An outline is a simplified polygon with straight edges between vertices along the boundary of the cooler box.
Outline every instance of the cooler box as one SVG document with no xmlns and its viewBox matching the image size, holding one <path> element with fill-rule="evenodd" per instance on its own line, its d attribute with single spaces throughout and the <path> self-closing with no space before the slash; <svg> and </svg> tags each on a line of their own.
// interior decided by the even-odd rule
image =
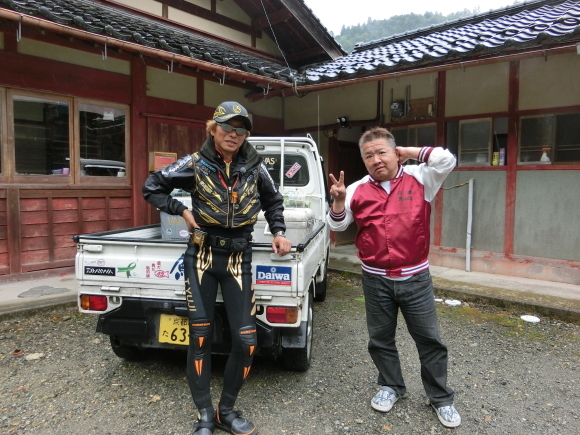
<svg viewBox="0 0 580 435">
<path fill-rule="evenodd" d="M 161 234 L 162 240 L 186 240 L 190 236 L 185 221 L 181 216 L 175 215 L 171 215 L 161 211 L 160 213 L 161 227 Z M 190 209 L 191 209 L 191 197 L 187 196 L 179 197 L 175 196 L 174 198 L 180 201 Z"/>
<path fill-rule="evenodd" d="M 286 226 L 286 238 L 290 240 L 293 244 L 297 244 L 305 240 L 312 232 L 316 220 L 313 211 L 308 208 L 285 208 L 284 215 Z M 255 225 L 253 236 L 254 240 L 259 243 L 270 243 L 273 238 L 263 212 L 260 212 L 257 223 Z"/>
</svg>

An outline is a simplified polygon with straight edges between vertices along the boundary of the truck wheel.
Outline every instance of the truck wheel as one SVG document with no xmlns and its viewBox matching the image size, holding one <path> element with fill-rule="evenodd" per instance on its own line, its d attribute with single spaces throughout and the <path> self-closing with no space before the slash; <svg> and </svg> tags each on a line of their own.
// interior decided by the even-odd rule
<svg viewBox="0 0 580 435">
<path fill-rule="evenodd" d="M 311 357 L 313 334 L 313 298 L 312 293 L 309 293 L 309 299 L 307 320 L 306 333 L 306 345 L 302 348 L 283 348 L 281 357 L 283 365 L 285 369 L 293 371 L 307 371 L 311 362 Z"/>
<path fill-rule="evenodd" d="M 128 345 L 118 338 L 114 336 L 110 336 L 111 347 L 116 356 L 117 356 L 128 361 L 137 361 L 145 359 L 145 351 L 141 348 L 137 346 Z"/>
<path fill-rule="evenodd" d="M 327 292 L 327 276 L 329 260 L 329 248 L 327 251 L 325 263 L 324 276 L 323 280 L 319 283 L 315 283 L 315 292 L 314 301 L 321 302 L 325 301 Z"/>
</svg>

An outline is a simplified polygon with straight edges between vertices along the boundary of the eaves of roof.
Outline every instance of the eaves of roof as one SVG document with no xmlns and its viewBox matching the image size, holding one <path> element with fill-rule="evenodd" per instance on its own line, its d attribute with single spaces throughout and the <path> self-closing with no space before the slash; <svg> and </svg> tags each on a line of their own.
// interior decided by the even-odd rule
<svg viewBox="0 0 580 435">
<path fill-rule="evenodd" d="M 306 78 L 306 86 L 329 82 L 337 82 L 390 72 L 402 71 L 412 68 L 422 68 L 434 65 L 482 57 L 499 56 L 518 50 L 524 50 L 552 43 L 556 44 L 578 40 L 580 35 L 580 0 L 540 0 L 449 22 L 386 38 L 357 45 L 351 54 L 335 61 L 321 63 L 305 68 L 302 72 Z"/>
<path fill-rule="evenodd" d="M 580 40 L 580 0 L 540 0 L 449 22 L 434 26 L 357 45 L 352 53 L 338 59 L 309 66 L 297 71 L 267 57 L 177 28 L 88 0 L 0 0 L 0 17 L 38 27 L 143 54 L 196 67 L 203 70 L 240 78 L 272 91 L 269 96 L 286 95 L 285 89 L 291 88 L 294 93 L 370 80 L 388 74 L 410 71 L 424 71 L 456 63 L 472 63 L 478 59 L 498 59 L 511 53 L 529 51 L 548 46 L 560 45 Z M 250 98 L 263 98 L 261 93 Z"/>
<path fill-rule="evenodd" d="M 244 50 L 170 26 L 88 0 L 0 0 L 0 17 L 78 37 L 88 39 L 163 59 L 196 66 L 201 69 L 240 77 L 269 88 L 286 88 L 302 81 L 295 70 L 288 68 L 286 64 Z"/>
</svg>

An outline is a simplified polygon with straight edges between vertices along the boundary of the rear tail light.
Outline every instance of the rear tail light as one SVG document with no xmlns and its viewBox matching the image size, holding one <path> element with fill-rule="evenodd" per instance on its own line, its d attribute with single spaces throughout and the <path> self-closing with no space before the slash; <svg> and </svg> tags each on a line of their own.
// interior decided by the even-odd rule
<svg viewBox="0 0 580 435">
<path fill-rule="evenodd" d="M 81 307 L 83 310 L 98 311 L 105 311 L 108 306 L 107 300 L 107 296 L 85 295 L 81 295 L 80 298 L 81 303 Z"/>
<path fill-rule="evenodd" d="M 282 323 L 293 324 L 297 322 L 298 318 L 298 309 L 295 307 L 273 307 L 271 306 L 266 308 L 266 319 L 271 323 Z"/>
</svg>

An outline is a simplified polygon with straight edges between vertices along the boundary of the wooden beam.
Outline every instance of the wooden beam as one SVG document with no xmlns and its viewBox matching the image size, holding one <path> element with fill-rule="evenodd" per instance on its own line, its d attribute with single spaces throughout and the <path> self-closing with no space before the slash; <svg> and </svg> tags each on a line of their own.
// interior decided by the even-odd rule
<svg viewBox="0 0 580 435">
<path fill-rule="evenodd" d="M 435 108 L 437 117 L 436 120 L 436 135 L 435 146 L 442 147 L 446 147 L 446 130 L 445 107 L 446 85 L 446 71 L 438 71 L 437 86 L 437 99 Z M 433 241 L 432 242 L 433 245 L 440 246 L 442 241 L 443 223 L 443 198 L 444 192 L 441 188 L 435 198 L 433 211 L 434 215 Z"/>
<path fill-rule="evenodd" d="M 130 76 L 98 70 L 91 68 L 25 55 L 0 51 L 0 65 L 10 65 L 10 68 L 0 68 L 0 84 L 22 88 L 71 94 L 80 97 L 91 98 L 113 102 L 130 103 Z"/>
<path fill-rule="evenodd" d="M 120 189 L 116 187 L 110 188 L 103 186 L 95 186 L 91 188 L 87 186 L 69 186 L 65 189 L 58 187 L 52 187 L 48 188 L 44 185 L 27 184 L 24 188 L 20 189 L 19 194 L 19 198 L 46 198 L 51 195 L 58 195 L 59 198 L 101 198 L 105 196 L 110 197 L 117 197 L 124 198 L 131 197 L 131 192 L 129 186 L 125 189 Z"/>
<path fill-rule="evenodd" d="M 519 60 L 514 60 L 510 62 L 509 76 L 508 113 L 508 140 L 506 154 L 506 165 L 507 167 L 506 180 L 505 213 L 504 230 L 504 254 L 514 254 L 514 235 L 515 225 L 516 203 L 517 163 L 518 148 L 519 88 L 519 68 L 520 64 Z"/>
<path fill-rule="evenodd" d="M 343 53 L 334 40 L 326 31 L 324 31 L 319 21 L 312 17 L 312 13 L 307 8 L 302 1 L 292 0 L 280 0 L 283 5 L 293 14 L 304 29 L 304 31 L 309 33 L 315 40 L 333 60 L 342 57 Z"/>
<path fill-rule="evenodd" d="M 132 83 L 131 128 L 130 141 L 132 177 L 131 181 L 132 187 L 133 221 L 134 225 L 139 226 L 147 224 L 147 213 L 143 213 L 142 208 L 142 194 L 141 189 L 144 182 L 148 175 L 147 124 L 147 119 L 140 114 L 146 110 L 147 105 L 146 86 L 146 66 L 138 56 L 134 56 L 132 63 Z"/>
</svg>

